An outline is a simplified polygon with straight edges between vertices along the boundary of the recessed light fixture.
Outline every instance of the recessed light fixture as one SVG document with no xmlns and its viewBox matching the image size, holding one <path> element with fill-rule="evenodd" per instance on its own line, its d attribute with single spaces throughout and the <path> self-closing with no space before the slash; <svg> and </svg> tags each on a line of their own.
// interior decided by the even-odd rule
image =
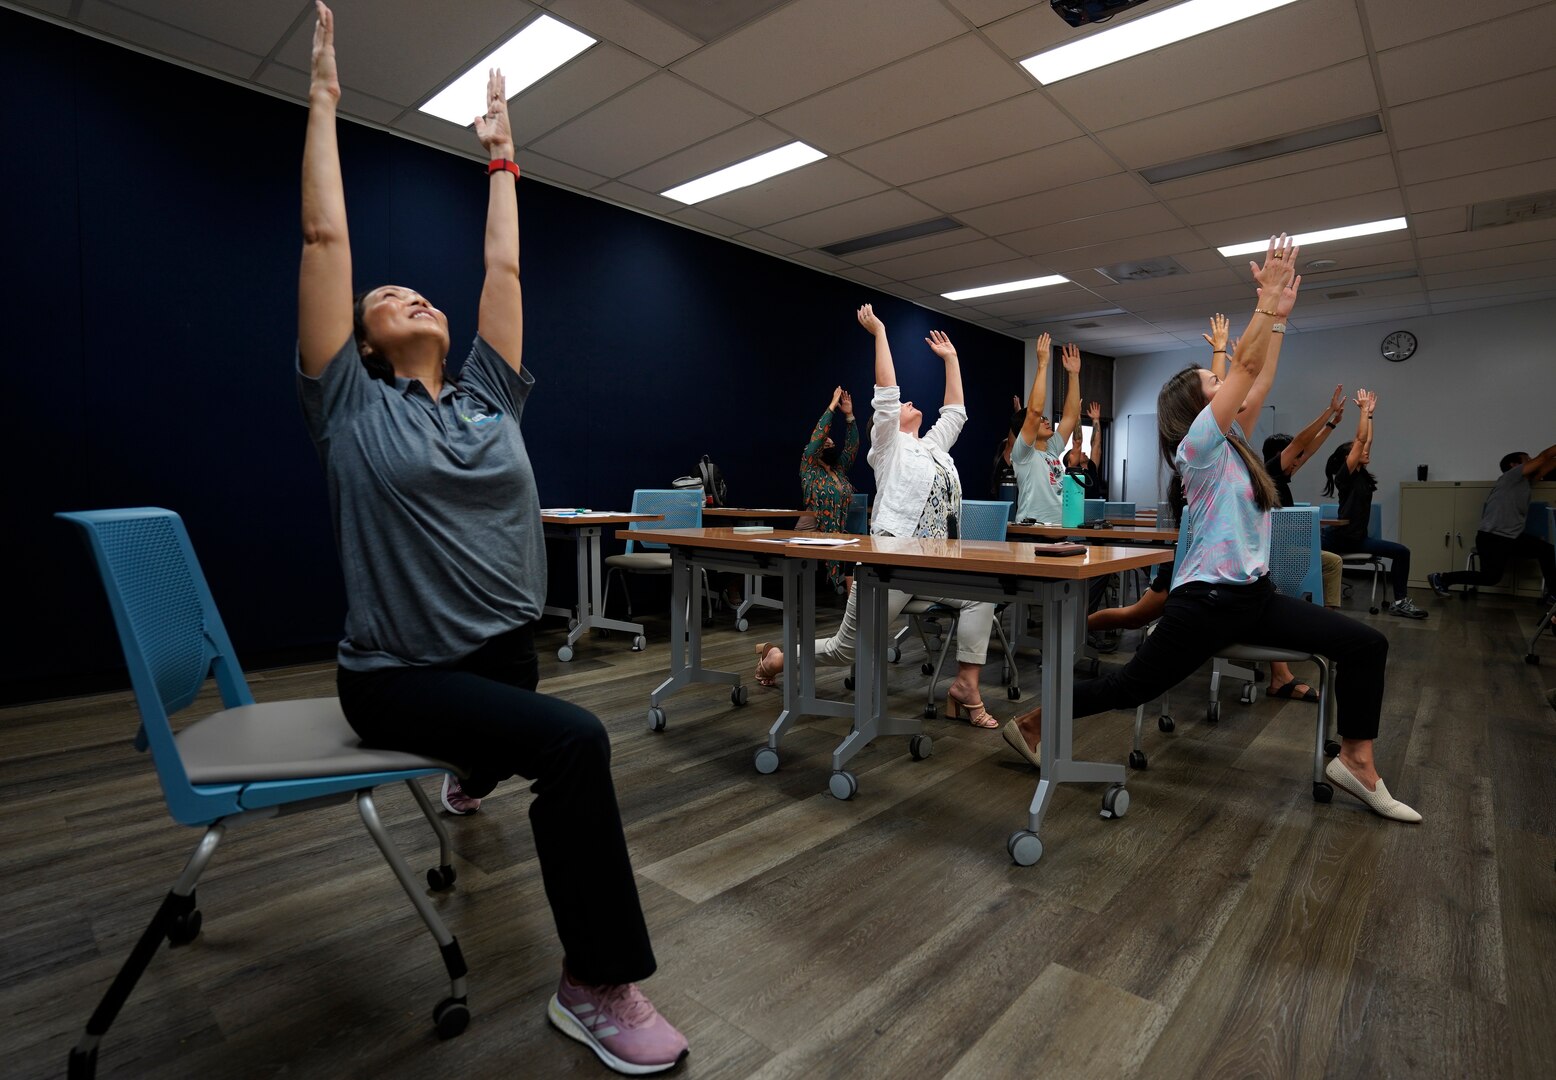
<svg viewBox="0 0 1556 1080">
<path fill-rule="evenodd" d="M 802 142 L 796 141 L 724 168 L 700 178 L 662 192 L 662 196 L 690 205 L 747 186 L 824 158 L 824 153 Z"/>
<path fill-rule="evenodd" d="M 568 62 L 596 43 L 596 39 L 543 13 L 491 52 L 477 61 L 440 92 L 421 106 L 419 110 L 463 126 L 468 126 L 483 105 L 488 69 L 495 67 L 501 69 L 506 79 L 506 89 L 510 98 Z"/>
<path fill-rule="evenodd" d="M 1058 275 L 1052 275 L 991 285 L 941 294 L 946 299 L 957 301 L 974 298 L 1049 286 L 1067 282 L 1068 278 Z"/>
<path fill-rule="evenodd" d="M 1290 238 L 1294 244 L 1301 246 L 1405 229 L 1408 225 L 1405 217 L 1400 217 L 1295 235 Z M 1269 242 L 1269 238 L 1217 248 L 1220 254 L 1228 257 L 1265 251 Z"/>
<path fill-rule="evenodd" d="M 1169 8 L 1029 57 L 1020 63 L 1041 83 L 1046 85 L 1199 35 L 1289 4 L 1295 0 L 1186 0 Z"/>
</svg>

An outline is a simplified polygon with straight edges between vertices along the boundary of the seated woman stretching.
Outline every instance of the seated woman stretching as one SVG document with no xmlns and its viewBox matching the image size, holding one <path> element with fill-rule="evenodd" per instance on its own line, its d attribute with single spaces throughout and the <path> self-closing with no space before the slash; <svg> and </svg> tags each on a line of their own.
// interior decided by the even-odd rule
<svg viewBox="0 0 1556 1080">
<path fill-rule="evenodd" d="M 839 386 L 834 391 L 827 409 L 819 419 L 805 448 L 799 468 L 805 510 L 810 522 L 803 521 L 798 527 L 833 533 L 843 533 L 855 489 L 847 475 L 857 456 L 859 437 L 850 395 Z M 827 581 L 839 592 L 851 587 L 851 578 L 846 577 L 841 563 L 830 560 L 826 565 Z M 829 434 L 839 405 L 847 428 L 844 444 L 840 449 Z"/>
<path fill-rule="evenodd" d="M 858 309 L 857 320 L 874 338 L 875 394 L 872 403 L 872 446 L 867 458 L 875 472 L 877 491 L 871 526 L 872 535 L 946 538 L 961 515 L 961 482 L 950 451 L 967 420 L 957 352 L 947 335 L 935 330 L 925 342 L 945 362 L 946 391 L 937 421 L 921 439 L 919 432 L 924 414 L 911 403 L 902 401 L 884 325 L 868 304 Z M 966 718 L 973 726 L 992 729 L 1000 725 L 983 705 L 979 683 L 992 626 L 993 604 L 954 599 L 933 599 L 937 603 L 960 609 L 956 635 L 958 671 L 947 691 L 948 718 Z M 816 660 L 819 665 L 847 666 L 853 663 L 857 629 L 856 595 L 851 589 L 842 623 L 834 636 L 816 641 Z M 764 685 L 771 685 L 785 662 L 781 648 L 766 641 L 755 647 L 759 659 L 755 678 Z M 887 606 L 887 623 L 893 623 L 913 596 L 890 589 Z"/>
<path fill-rule="evenodd" d="M 534 378 L 521 364 L 522 312 L 514 151 L 502 75 L 490 72 L 485 114 L 475 120 L 476 134 L 489 154 L 485 265 L 475 341 L 456 382 L 444 369 L 450 342 L 447 317 L 413 289 L 389 284 L 352 297 L 352 266 L 335 123 L 339 94 L 331 10 L 319 2 L 304 153 L 297 382 L 305 418 L 324 465 L 348 601 L 346 635 L 339 648 L 338 690 L 345 716 L 365 744 L 431 756 L 468 770 L 460 798 L 465 808 L 515 773 L 534 781 L 530 817 L 544 886 L 566 955 L 557 991 L 548 1003 L 548 1019 L 619 1072 L 642 1074 L 671 1068 L 687 1053 L 687 1043 L 636 987 L 656 966 L 637 892 L 611 778 L 609 739 L 598 717 L 575 705 L 535 692 L 539 671 L 532 637 L 547 583 L 536 483 L 519 426 Z"/>
<path fill-rule="evenodd" d="M 1410 552 L 1404 545 L 1368 535 L 1373 495 L 1378 483 L 1367 468 L 1373 439 L 1373 416 L 1378 396 L 1361 389 L 1356 398 L 1360 413 L 1356 438 L 1338 447 L 1326 462 L 1326 485 L 1322 493 L 1327 497 L 1338 494 L 1338 516 L 1346 521 L 1346 525 L 1325 527 L 1322 536 L 1322 548 L 1340 555 L 1357 552 L 1388 558 L 1391 563 L 1390 578 L 1395 599 L 1383 609 L 1389 614 L 1412 619 L 1426 619 L 1429 613 L 1415 605 L 1408 595 Z"/>
<path fill-rule="evenodd" d="M 1278 503 L 1274 486 L 1250 447 L 1230 432 L 1240 405 L 1262 370 L 1271 336 L 1285 331 L 1274 303 L 1289 311 L 1301 282 L 1292 275 L 1297 251 L 1285 236 L 1271 240 L 1263 266 L 1251 264 L 1262 298 L 1235 353 L 1225 383 L 1206 369 L 1187 368 L 1169 380 L 1158 396 L 1159 445 L 1184 498 L 1183 522 L 1190 533 L 1160 622 L 1128 664 L 1099 678 L 1079 682 L 1072 693 L 1075 717 L 1135 706 L 1173 687 L 1228 644 L 1241 643 L 1318 651 L 1334 660 L 1341 751 L 1325 768 L 1329 780 L 1379 814 L 1398 821 L 1420 821 L 1420 814 L 1392 797 L 1374 767 L 1373 748 L 1381 712 L 1388 641 L 1379 631 L 1330 610 L 1276 593 L 1269 578 L 1270 510 Z M 1041 708 L 1008 722 L 1006 740 L 1032 765 L 1040 766 Z"/>
</svg>

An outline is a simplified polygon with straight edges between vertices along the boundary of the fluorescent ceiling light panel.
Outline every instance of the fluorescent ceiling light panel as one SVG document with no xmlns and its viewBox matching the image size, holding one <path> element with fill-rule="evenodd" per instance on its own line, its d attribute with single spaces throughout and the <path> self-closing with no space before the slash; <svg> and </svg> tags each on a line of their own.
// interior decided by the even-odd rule
<svg viewBox="0 0 1556 1080">
<path fill-rule="evenodd" d="M 1067 282 L 1068 278 L 1058 275 L 1032 278 L 941 294 L 944 298 L 957 301 L 986 296 L 1050 286 Z"/>
<path fill-rule="evenodd" d="M 1389 219 L 1294 235 L 1291 239 L 1295 245 L 1306 247 L 1313 244 L 1405 229 L 1408 225 L 1405 217 Z M 1217 248 L 1221 255 L 1229 257 L 1266 251 L 1270 240 L 1266 239 Z"/>
<path fill-rule="evenodd" d="M 1041 83 L 1046 85 L 1190 38 L 1289 4 L 1295 0 L 1187 0 L 1172 7 L 1029 57 L 1020 63 Z"/>
<path fill-rule="evenodd" d="M 483 110 L 489 68 L 498 67 L 505 77 L 507 94 L 511 98 L 594 45 L 597 40 L 543 13 L 490 53 L 480 59 L 430 100 L 420 106 L 419 110 L 463 126 L 469 126 L 477 114 Z"/>
<path fill-rule="evenodd" d="M 796 141 L 719 170 L 697 179 L 662 192 L 662 196 L 690 205 L 742 188 L 824 158 L 824 153 L 802 142 Z"/>
</svg>

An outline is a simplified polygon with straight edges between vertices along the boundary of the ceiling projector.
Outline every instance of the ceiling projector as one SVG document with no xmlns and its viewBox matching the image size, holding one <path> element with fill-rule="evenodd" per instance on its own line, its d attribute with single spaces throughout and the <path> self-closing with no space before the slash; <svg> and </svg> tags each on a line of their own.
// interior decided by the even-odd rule
<svg viewBox="0 0 1556 1080">
<path fill-rule="evenodd" d="M 1072 26 L 1077 27 L 1089 24 L 1104 22 L 1120 12 L 1147 2 L 1147 0 L 1051 0 L 1052 10 Z"/>
</svg>

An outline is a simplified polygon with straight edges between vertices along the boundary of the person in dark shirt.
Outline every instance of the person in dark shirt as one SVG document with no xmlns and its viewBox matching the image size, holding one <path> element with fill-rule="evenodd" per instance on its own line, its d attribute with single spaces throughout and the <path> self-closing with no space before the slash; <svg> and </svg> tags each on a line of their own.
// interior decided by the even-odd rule
<svg viewBox="0 0 1556 1080">
<path fill-rule="evenodd" d="M 1075 430 L 1071 447 L 1065 454 L 1066 472 L 1075 477 L 1085 491 L 1085 497 L 1089 499 L 1107 499 L 1107 486 L 1101 475 L 1102 446 L 1101 415 L 1101 403 L 1093 401 L 1089 404 L 1086 414 L 1091 423 L 1092 433 L 1090 451 L 1081 449 L 1082 432 L 1079 426 Z"/>
<path fill-rule="evenodd" d="M 1556 602 L 1556 552 L 1551 544 L 1525 530 L 1532 494 L 1532 482 L 1549 468 L 1556 467 L 1556 444 L 1533 457 L 1522 451 L 1508 454 L 1500 462 L 1501 474 L 1486 501 L 1478 528 L 1475 547 L 1480 559 L 1480 570 L 1429 574 L 1428 581 L 1439 596 L 1448 596 L 1452 585 L 1495 585 L 1501 581 L 1512 558 L 1534 558 L 1540 562 L 1544 581 L 1544 603 Z"/>
</svg>

